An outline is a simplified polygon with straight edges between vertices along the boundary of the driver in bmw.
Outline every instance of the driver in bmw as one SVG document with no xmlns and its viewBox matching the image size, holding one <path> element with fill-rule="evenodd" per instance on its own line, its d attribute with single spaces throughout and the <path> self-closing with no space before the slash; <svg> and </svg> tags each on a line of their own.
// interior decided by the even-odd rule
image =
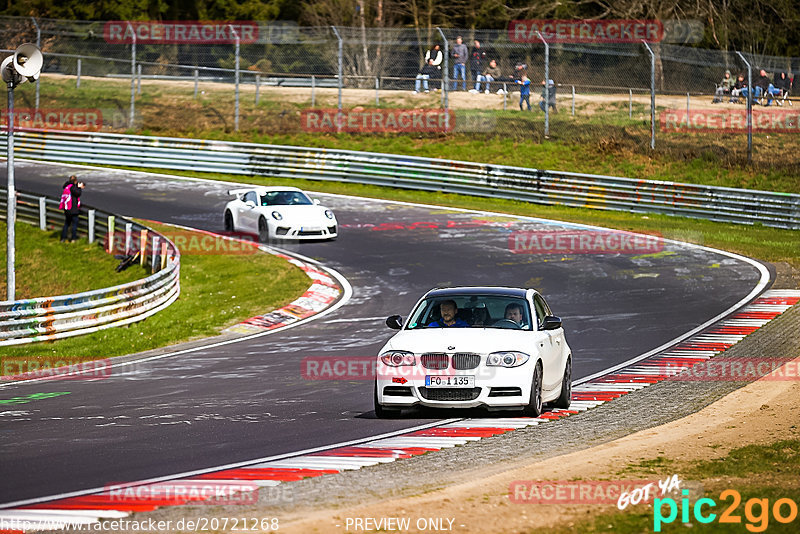
<svg viewBox="0 0 800 534">
<path fill-rule="evenodd" d="M 504 318 L 513 321 L 522 327 L 523 324 L 523 310 L 521 305 L 517 303 L 511 303 L 506 306 Z"/>
<path fill-rule="evenodd" d="M 457 312 L 457 304 L 452 300 L 445 300 L 439 304 L 441 318 L 428 324 L 427 327 L 431 328 L 444 327 L 469 327 L 470 325 L 464 320 L 456 316 Z"/>
</svg>

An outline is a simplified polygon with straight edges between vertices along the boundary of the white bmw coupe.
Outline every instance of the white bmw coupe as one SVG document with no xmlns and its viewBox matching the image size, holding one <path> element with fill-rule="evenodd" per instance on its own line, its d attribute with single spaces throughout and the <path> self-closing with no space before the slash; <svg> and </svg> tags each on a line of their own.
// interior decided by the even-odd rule
<svg viewBox="0 0 800 534">
<path fill-rule="evenodd" d="M 227 232 L 245 232 L 258 235 L 259 241 L 264 242 L 275 240 L 334 240 L 337 236 L 337 220 L 332 210 L 320 205 L 319 200 L 313 200 L 300 189 L 292 187 L 252 187 L 227 191 L 231 195 L 236 195 L 235 199 L 226 204 L 224 212 L 224 227 Z"/>
<path fill-rule="evenodd" d="M 456 408 L 521 409 L 524 415 L 534 417 L 541 414 L 544 402 L 558 408 L 568 408 L 571 400 L 572 360 L 560 318 L 554 316 L 543 297 L 533 289 L 497 287 L 461 287 L 431 290 L 420 299 L 405 323 L 399 314 L 386 319 L 387 326 L 400 331 L 389 340 L 381 350 L 377 359 L 374 405 L 376 417 L 396 416 L 402 408 L 417 405 L 438 408 Z"/>
</svg>

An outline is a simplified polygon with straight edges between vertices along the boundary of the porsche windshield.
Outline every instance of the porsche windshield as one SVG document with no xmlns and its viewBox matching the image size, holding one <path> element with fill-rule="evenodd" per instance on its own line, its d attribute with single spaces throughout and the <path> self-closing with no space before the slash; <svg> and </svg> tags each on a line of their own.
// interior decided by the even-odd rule
<svg viewBox="0 0 800 534">
<path fill-rule="evenodd" d="M 407 329 L 454 327 L 493 328 L 532 330 L 531 311 L 527 301 L 523 298 L 509 297 L 494 295 L 456 295 L 444 297 L 430 298 L 423 300 L 413 312 L 407 324 Z"/>
<path fill-rule="evenodd" d="M 262 206 L 293 205 L 308 205 L 313 204 L 310 198 L 301 192 L 295 191 L 271 191 L 262 194 L 260 200 Z"/>
</svg>

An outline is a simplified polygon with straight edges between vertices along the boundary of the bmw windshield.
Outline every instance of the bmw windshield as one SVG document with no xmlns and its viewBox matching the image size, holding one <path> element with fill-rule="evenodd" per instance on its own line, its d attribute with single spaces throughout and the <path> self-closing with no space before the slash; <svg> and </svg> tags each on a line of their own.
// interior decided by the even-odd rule
<svg viewBox="0 0 800 534">
<path fill-rule="evenodd" d="M 428 298 L 421 301 L 408 320 L 406 329 L 410 330 L 428 328 L 459 327 L 484 328 L 496 328 L 526 330 L 532 330 L 531 311 L 527 301 L 522 298 L 491 295 L 455 295 L 444 297 Z"/>
</svg>

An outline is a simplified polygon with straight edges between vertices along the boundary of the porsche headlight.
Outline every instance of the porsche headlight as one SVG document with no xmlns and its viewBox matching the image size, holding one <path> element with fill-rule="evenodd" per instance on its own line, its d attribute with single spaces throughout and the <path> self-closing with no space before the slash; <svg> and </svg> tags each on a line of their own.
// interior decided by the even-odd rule
<svg viewBox="0 0 800 534">
<path fill-rule="evenodd" d="M 530 357 L 528 354 L 522 352 L 512 351 L 503 351 L 501 352 L 497 352 L 491 353 L 487 356 L 486 365 L 489 366 L 514 367 L 520 366 L 527 362 Z"/>
<path fill-rule="evenodd" d="M 413 353 L 405 351 L 387 351 L 380 356 L 381 361 L 386 365 L 394 367 L 405 366 L 412 366 L 416 364 L 416 361 Z"/>
<path fill-rule="evenodd" d="M 330 210 L 325 210 L 325 216 L 329 219 L 334 219 L 334 215 L 332 211 Z"/>
<path fill-rule="evenodd" d="M 282 220 L 283 217 L 282 216 L 279 211 L 273 211 L 271 214 L 274 219 L 277 220 Z"/>
</svg>

